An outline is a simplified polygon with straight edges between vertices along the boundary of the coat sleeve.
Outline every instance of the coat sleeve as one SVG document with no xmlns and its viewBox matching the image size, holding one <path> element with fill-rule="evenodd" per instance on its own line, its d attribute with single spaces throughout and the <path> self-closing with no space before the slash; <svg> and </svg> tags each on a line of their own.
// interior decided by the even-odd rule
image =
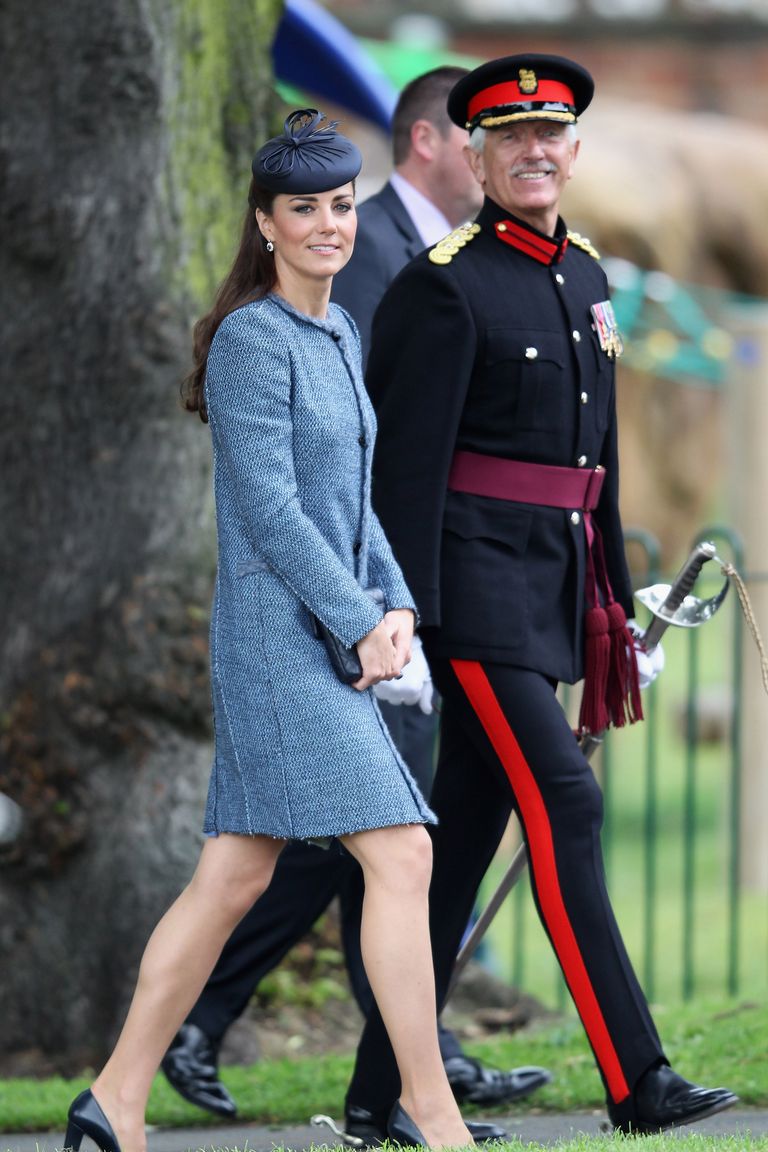
<svg viewBox="0 0 768 1152">
<path fill-rule="evenodd" d="M 206 392 L 209 418 L 219 465 L 229 473 L 239 513 L 249 533 L 255 553 L 263 557 L 302 602 L 349 647 L 376 626 L 382 616 L 314 524 L 301 509 L 293 461 L 291 397 L 291 365 L 289 343 L 257 322 L 251 309 L 242 308 L 226 317 L 216 334 L 208 357 Z"/>
<path fill-rule="evenodd" d="M 376 513 L 372 513 L 370 522 L 369 541 L 369 557 L 368 568 L 370 585 L 381 588 L 384 594 L 386 609 L 411 608 L 419 621 L 417 609 L 400 567 L 396 560 Z"/>
<path fill-rule="evenodd" d="M 375 316 L 366 383 L 377 413 L 379 429 L 374 459 L 373 505 L 415 599 L 422 625 L 439 625 L 440 545 L 447 479 L 466 393 L 472 375 L 477 337 L 473 316 L 463 290 L 447 268 L 438 267 L 419 257 L 402 271 L 385 294 Z"/>
<path fill-rule="evenodd" d="M 628 618 L 634 616 L 632 587 L 625 552 L 622 523 L 619 508 L 619 468 L 615 386 L 610 421 L 603 444 L 600 462 L 606 470 L 606 477 L 599 504 L 593 516 L 602 536 L 607 572 L 614 598 L 623 606 Z"/>
</svg>

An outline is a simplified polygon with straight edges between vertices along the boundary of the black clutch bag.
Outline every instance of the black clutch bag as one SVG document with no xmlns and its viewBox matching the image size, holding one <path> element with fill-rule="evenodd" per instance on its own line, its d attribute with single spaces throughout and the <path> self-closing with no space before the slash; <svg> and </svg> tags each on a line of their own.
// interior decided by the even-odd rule
<svg viewBox="0 0 768 1152">
<path fill-rule="evenodd" d="M 331 665 L 337 677 L 342 683 L 351 684 L 360 679 L 362 675 L 362 666 L 358 655 L 356 646 L 348 647 L 315 616 L 311 616 L 315 634 L 325 645 Z M 384 598 L 382 590 L 378 588 L 368 588 L 365 593 L 376 603 L 383 606 Z"/>
</svg>

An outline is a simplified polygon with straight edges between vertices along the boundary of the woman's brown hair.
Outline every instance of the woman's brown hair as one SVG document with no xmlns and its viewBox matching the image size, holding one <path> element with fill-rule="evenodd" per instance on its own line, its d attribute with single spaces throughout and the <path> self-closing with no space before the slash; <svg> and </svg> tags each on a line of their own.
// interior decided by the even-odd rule
<svg viewBox="0 0 768 1152">
<path fill-rule="evenodd" d="M 275 194 L 263 188 L 253 179 L 251 183 L 248 196 L 248 209 L 243 223 L 240 244 L 231 269 L 219 288 L 211 310 L 196 322 L 193 331 L 193 370 L 183 381 L 181 387 L 182 402 L 187 411 L 197 412 L 203 421 L 207 423 L 207 414 L 203 391 L 209 350 L 215 333 L 225 317 L 231 312 L 245 304 L 265 296 L 275 285 L 276 273 L 273 255 L 268 252 L 255 218 L 255 208 L 271 216 Z"/>
</svg>

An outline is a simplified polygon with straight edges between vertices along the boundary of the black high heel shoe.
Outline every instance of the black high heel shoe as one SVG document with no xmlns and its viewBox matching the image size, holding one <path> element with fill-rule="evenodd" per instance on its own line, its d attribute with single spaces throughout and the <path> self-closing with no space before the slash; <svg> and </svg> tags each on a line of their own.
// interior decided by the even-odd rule
<svg viewBox="0 0 768 1152">
<path fill-rule="evenodd" d="M 402 1107 L 399 1101 L 396 1101 L 391 1110 L 388 1121 L 387 1130 L 389 1138 L 400 1145 L 428 1147 L 426 1139 L 410 1117 Z"/>
<path fill-rule="evenodd" d="M 110 1123 L 90 1090 L 84 1090 L 71 1104 L 68 1114 L 68 1122 L 63 1149 L 70 1149 L 74 1152 L 78 1152 L 84 1135 L 89 1137 L 104 1152 L 121 1152 L 119 1144 Z"/>
</svg>

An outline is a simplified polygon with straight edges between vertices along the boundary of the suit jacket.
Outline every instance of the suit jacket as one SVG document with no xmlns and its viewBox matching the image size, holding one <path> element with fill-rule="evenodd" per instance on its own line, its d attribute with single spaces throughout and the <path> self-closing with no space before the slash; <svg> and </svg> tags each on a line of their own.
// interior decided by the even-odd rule
<svg viewBox="0 0 768 1152">
<path fill-rule="evenodd" d="M 332 299 L 346 308 L 357 324 L 360 333 L 364 365 L 369 352 L 372 319 L 380 300 L 391 282 L 406 263 L 423 250 L 424 244 L 402 202 L 391 184 L 387 183 L 381 190 L 362 203 L 357 210 L 358 226 L 353 254 L 346 267 L 333 278 Z"/>
<path fill-rule="evenodd" d="M 518 222 L 496 228 L 508 214 L 487 199 L 471 238 L 453 247 L 438 244 L 442 263 L 434 263 L 426 251 L 405 267 L 385 294 L 375 318 L 366 381 L 380 424 L 374 466 L 374 504 L 419 608 L 422 626 L 433 629 L 430 650 L 440 655 L 513 663 L 571 683 L 582 677 L 587 549 L 583 516 L 578 509 L 563 509 L 447 491 L 448 472 L 455 449 L 550 465 L 607 469 L 607 475 L 594 521 L 601 528 L 608 575 L 616 598 L 631 616 L 632 600 L 618 508 L 618 472 L 613 361 L 601 347 L 589 308 L 608 299 L 607 278 L 592 255 L 566 240 L 563 222 L 559 244 Z M 523 249 L 504 241 L 516 229 L 521 229 Z M 555 248 L 550 261 L 531 254 Z"/>
</svg>

